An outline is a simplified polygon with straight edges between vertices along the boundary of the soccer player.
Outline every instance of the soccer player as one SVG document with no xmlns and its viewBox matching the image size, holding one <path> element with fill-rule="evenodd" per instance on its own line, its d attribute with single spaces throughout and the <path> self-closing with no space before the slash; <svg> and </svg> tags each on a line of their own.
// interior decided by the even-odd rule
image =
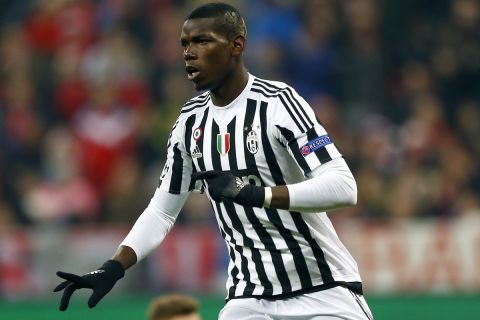
<svg viewBox="0 0 480 320">
<path fill-rule="evenodd" d="M 199 307 L 198 301 L 192 297 L 184 295 L 174 294 L 168 294 L 156 298 L 151 301 L 148 312 L 148 320 L 201 320 L 201 317 L 198 311 Z"/>
<path fill-rule="evenodd" d="M 124 271 L 144 257 L 160 244 L 172 226 L 191 190 L 204 190 L 212 204 L 221 233 L 226 243 L 230 258 L 227 285 L 227 303 L 218 316 L 222 320 L 263 319 L 372 319 L 371 314 L 363 296 L 362 285 L 356 262 L 339 239 L 325 211 L 355 205 L 357 196 L 356 183 L 350 170 L 331 138 L 316 118 L 310 106 L 294 89 L 284 83 L 261 79 L 248 72 L 243 61 L 247 33 L 244 21 L 237 9 L 225 3 L 211 3 L 195 8 L 185 20 L 180 37 L 187 77 L 202 94 L 190 100 L 183 106 L 169 138 L 167 160 L 154 196 L 112 258 L 97 270 L 82 276 L 61 272 L 56 273 L 65 280 L 54 291 L 64 290 L 59 309 L 65 310 L 74 291 L 81 288 L 94 289 L 88 303 L 91 308 L 124 276 Z"/>
</svg>

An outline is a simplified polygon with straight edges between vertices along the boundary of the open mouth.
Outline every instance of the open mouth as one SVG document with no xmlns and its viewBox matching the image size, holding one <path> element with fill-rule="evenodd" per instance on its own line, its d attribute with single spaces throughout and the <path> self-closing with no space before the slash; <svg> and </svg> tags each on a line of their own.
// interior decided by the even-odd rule
<svg viewBox="0 0 480 320">
<path fill-rule="evenodd" d="M 192 66 L 187 66 L 185 69 L 187 73 L 187 76 L 188 80 L 194 80 L 199 74 L 200 73 L 198 69 Z"/>
</svg>

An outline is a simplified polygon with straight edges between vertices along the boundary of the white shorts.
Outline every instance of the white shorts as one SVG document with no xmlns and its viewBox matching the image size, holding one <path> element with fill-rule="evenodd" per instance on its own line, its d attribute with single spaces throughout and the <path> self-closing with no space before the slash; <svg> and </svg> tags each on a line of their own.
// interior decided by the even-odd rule
<svg viewBox="0 0 480 320">
<path fill-rule="evenodd" d="M 290 298 L 275 300 L 269 300 L 253 298 L 242 298 L 230 300 L 220 312 L 219 316 L 219 320 L 316 320 L 337 319 L 352 320 L 372 320 L 373 316 L 363 296 L 354 293 L 344 287 L 338 286 L 333 288 L 312 293 L 305 294 Z"/>
</svg>

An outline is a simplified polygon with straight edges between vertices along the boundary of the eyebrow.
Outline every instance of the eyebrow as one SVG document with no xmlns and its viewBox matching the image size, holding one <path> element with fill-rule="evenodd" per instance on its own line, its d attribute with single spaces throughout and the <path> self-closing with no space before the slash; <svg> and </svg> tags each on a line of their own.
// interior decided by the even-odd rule
<svg viewBox="0 0 480 320">
<path fill-rule="evenodd" d="M 203 38 L 212 38 L 211 36 L 205 33 L 203 33 L 196 35 L 192 36 L 190 41 L 193 42 L 197 41 Z M 180 37 L 179 41 L 182 43 L 186 41 L 185 37 Z"/>
</svg>

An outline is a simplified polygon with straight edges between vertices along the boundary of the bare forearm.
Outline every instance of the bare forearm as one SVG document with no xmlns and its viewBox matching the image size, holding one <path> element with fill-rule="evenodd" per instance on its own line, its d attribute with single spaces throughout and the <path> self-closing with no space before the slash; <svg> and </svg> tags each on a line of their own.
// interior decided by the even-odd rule
<svg viewBox="0 0 480 320">
<path fill-rule="evenodd" d="M 270 207 L 272 208 L 283 209 L 289 209 L 289 201 L 290 203 L 288 189 L 286 186 L 282 185 L 283 186 L 276 186 L 271 188 L 272 196 Z"/>
<path fill-rule="evenodd" d="M 121 245 L 117 250 L 112 259 L 117 261 L 121 263 L 125 270 L 126 270 L 136 263 L 137 261 L 137 257 L 134 250 L 131 248 L 127 246 Z"/>
</svg>

